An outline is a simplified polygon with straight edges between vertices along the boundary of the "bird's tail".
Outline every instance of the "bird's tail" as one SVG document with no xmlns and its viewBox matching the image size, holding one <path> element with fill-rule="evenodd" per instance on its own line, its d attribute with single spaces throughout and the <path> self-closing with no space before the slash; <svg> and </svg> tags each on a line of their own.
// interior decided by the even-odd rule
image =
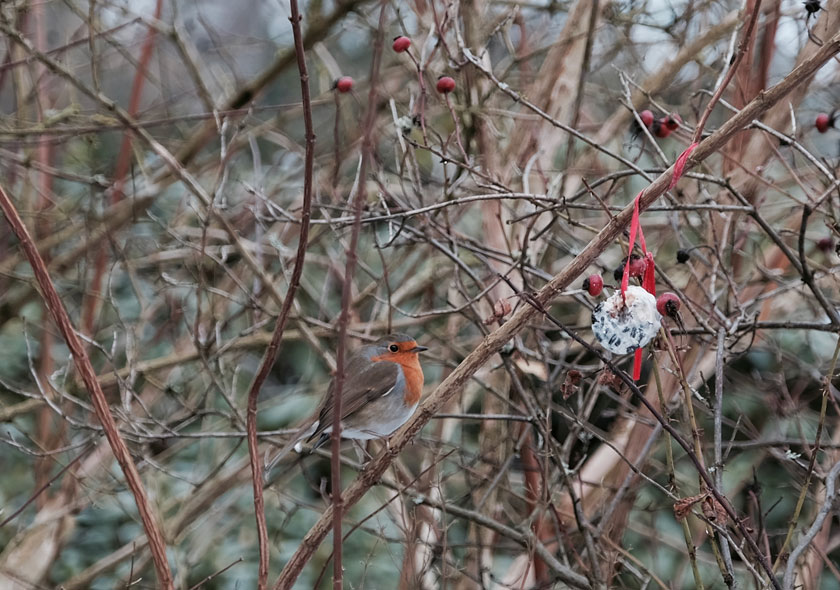
<svg viewBox="0 0 840 590">
<path fill-rule="evenodd" d="M 264 460 L 263 480 L 267 483 L 271 472 L 276 465 L 293 450 L 298 453 L 302 452 L 301 442 L 313 434 L 317 427 L 317 420 L 316 422 L 304 424 L 299 430 L 294 433 L 286 444 L 269 460 L 269 451 L 267 451 Z"/>
</svg>

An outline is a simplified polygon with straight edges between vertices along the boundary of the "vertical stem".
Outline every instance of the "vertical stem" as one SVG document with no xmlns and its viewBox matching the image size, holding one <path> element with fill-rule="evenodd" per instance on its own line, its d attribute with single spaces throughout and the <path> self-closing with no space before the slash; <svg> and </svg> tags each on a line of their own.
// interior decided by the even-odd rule
<svg viewBox="0 0 840 590">
<path fill-rule="evenodd" d="M 723 482 L 722 434 L 723 378 L 723 361 L 725 341 L 725 330 L 720 327 L 717 337 L 717 348 L 715 370 L 714 431 L 714 480 L 717 488 L 722 490 Z M 734 579 L 731 555 L 728 541 L 724 535 L 718 535 L 722 555 L 726 570 L 722 573 L 727 586 L 732 587 Z"/>
<path fill-rule="evenodd" d="M 342 288 L 341 309 L 338 321 L 338 347 L 336 359 L 335 391 L 333 397 L 333 421 L 331 435 L 331 486 L 333 513 L 332 518 L 333 540 L 333 561 L 334 569 L 333 586 L 335 590 L 340 590 L 343 586 L 342 553 L 342 534 L 343 500 L 341 491 L 340 468 L 340 435 L 342 414 L 341 405 L 345 377 L 346 339 L 353 278 L 357 261 L 357 249 L 361 226 L 361 216 L 366 194 L 367 165 L 374 151 L 373 134 L 377 105 L 378 77 L 382 51 L 387 0 L 383 0 L 380 11 L 379 24 L 374 41 L 366 116 L 364 122 L 361 160 L 358 178 L 352 198 L 354 217 L 350 241 L 346 254 L 347 258 Z"/>
<path fill-rule="evenodd" d="M 86 334 L 92 336 L 96 328 L 96 320 L 101 304 L 101 287 L 105 271 L 107 259 L 107 249 L 103 247 L 98 249 L 94 269 L 94 275 L 89 288 L 89 293 L 83 306 L 81 329 Z M 154 44 L 156 29 L 150 26 L 147 31 L 143 44 L 132 86 L 128 109 L 128 115 L 134 119 L 139 109 L 140 101 Z M 114 172 L 114 183 L 111 188 L 110 201 L 113 205 L 123 199 L 123 189 L 131 160 L 131 150 L 133 131 L 128 128 L 124 133 Z M 159 21 L 162 11 L 163 0 L 157 0 L 155 9 L 154 18 Z"/>
<path fill-rule="evenodd" d="M 695 454 L 701 465 L 705 466 L 702 443 L 700 437 L 700 433 L 693 407 L 693 398 L 690 387 L 685 379 L 685 375 L 669 330 L 664 327 L 660 328 L 660 334 L 665 336 L 664 340 L 670 357 L 679 380 L 684 396 L 684 400 L 689 422 Z"/>
<path fill-rule="evenodd" d="M 49 235 L 51 223 L 47 211 L 50 205 L 53 186 L 53 176 L 45 170 L 38 174 L 40 187 L 36 208 L 39 212 L 35 222 L 35 234 L 38 239 Z M 60 445 L 60 441 L 64 436 L 66 425 L 64 420 L 54 425 L 50 409 L 45 406 L 38 414 L 38 439 L 46 450 Z M 48 85 L 48 70 L 43 64 L 37 63 L 34 68 L 36 80 L 36 102 L 37 120 L 43 124 L 45 111 L 53 107 Z M 40 2 L 32 2 L 30 7 L 35 29 L 35 45 L 41 51 L 46 52 L 48 48 L 46 29 L 44 4 Z M 54 369 L 52 359 L 53 335 L 49 329 L 44 329 L 41 334 L 41 345 L 38 371 L 42 377 L 51 375 Z M 46 167 L 51 166 L 53 158 L 53 144 L 42 137 L 43 141 L 39 142 L 37 150 L 37 160 Z M 36 462 L 35 476 L 36 484 L 42 484 L 47 481 L 52 461 L 51 457 L 43 457 Z M 52 395 L 48 379 L 43 380 L 46 384 L 45 395 Z M 43 505 L 46 500 L 46 494 L 39 497 L 39 505 Z M 49 260 L 49 254 L 45 252 L 44 256 Z"/>
<path fill-rule="evenodd" d="M 682 529 L 696 588 L 700 590 L 704 590 L 704 585 L 702 579 L 697 563 L 696 554 L 696 547 L 693 541 L 690 527 L 688 523 L 688 517 L 681 519 Z M 666 436 L 665 441 L 666 457 L 668 472 L 669 482 L 674 492 L 678 493 L 676 483 L 675 468 L 670 436 Z M 659 370 L 658 362 L 655 355 L 652 355 L 653 365 L 653 372 L 657 389 L 658 400 L 663 412 L 667 412 L 667 407 L 662 386 Z M 666 420 L 670 419 L 669 415 L 663 414 Z"/>
<path fill-rule="evenodd" d="M 246 426 L 254 497 L 255 516 L 258 535 L 259 563 L 258 568 L 258 590 L 264 590 L 267 586 L 269 555 L 267 528 L 264 506 L 263 485 L 263 466 L 259 456 L 257 434 L 257 400 L 259 392 L 275 361 L 296 293 L 301 280 L 310 226 L 314 159 L 315 136 L 313 128 L 311 103 L 305 54 L 300 26 L 301 17 L 296 0 L 290 0 L 291 13 L 290 17 L 300 78 L 306 144 L 304 168 L 304 184 L 300 231 L 294 267 L 287 292 L 282 304 L 279 316 L 272 337 L 248 394 Z"/>
</svg>

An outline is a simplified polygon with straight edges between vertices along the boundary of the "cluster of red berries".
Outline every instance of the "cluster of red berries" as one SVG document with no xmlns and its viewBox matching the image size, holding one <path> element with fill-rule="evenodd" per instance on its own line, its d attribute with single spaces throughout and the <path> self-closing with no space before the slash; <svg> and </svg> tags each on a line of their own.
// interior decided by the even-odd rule
<svg viewBox="0 0 840 590">
<path fill-rule="evenodd" d="M 455 80 L 449 76 L 440 76 L 435 87 L 440 94 L 447 94 L 453 91 L 456 86 Z M 355 82 L 351 76 L 342 76 L 335 81 L 334 85 L 334 89 L 341 93 L 346 93 L 352 91 Z M 403 53 L 408 51 L 411 45 L 411 40 L 405 36 L 399 36 L 393 39 L 392 48 L 395 53 Z"/>
<path fill-rule="evenodd" d="M 818 114 L 815 121 L 815 126 L 819 133 L 824 133 L 830 128 L 834 128 L 837 117 L 837 112 L 833 110 L 830 114 L 822 113 Z"/>
<path fill-rule="evenodd" d="M 663 316 L 676 319 L 681 306 L 681 302 L 677 295 L 670 292 L 666 292 L 657 297 L 656 302 L 657 311 Z M 599 296 L 603 292 L 604 282 L 601 274 L 592 274 L 584 280 L 582 287 L 593 297 Z M 643 274 L 645 265 L 645 260 L 641 258 L 631 259 L 631 267 L 630 274 L 634 276 Z"/>
<path fill-rule="evenodd" d="M 659 119 L 656 119 L 652 111 L 645 109 L 639 113 L 639 117 L 646 128 L 649 129 L 654 136 L 660 138 L 666 138 L 675 130 L 679 127 L 682 122 L 680 115 L 675 112 Z M 637 131 L 639 131 L 637 123 L 636 125 Z"/>
</svg>

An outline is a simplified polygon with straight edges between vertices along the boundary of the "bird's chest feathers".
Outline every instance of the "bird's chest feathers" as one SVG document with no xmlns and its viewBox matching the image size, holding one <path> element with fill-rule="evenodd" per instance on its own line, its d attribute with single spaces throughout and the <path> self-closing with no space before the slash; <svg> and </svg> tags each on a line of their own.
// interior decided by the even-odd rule
<svg viewBox="0 0 840 590">
<path fill-rule="evenodd" d="M 404 399 L 407 405 L 413 406 L 419 402 L 421 396 L 424 383 L 424 376 L 421 368 L 419 362 L 415 361 L 413 365 L 402 365 L 403 370 L 406 382 L 406 389 Z"/>
<path fill-rule="evenodd" d="M 385 356 L 373 357 L 371 360 L 375 362 L 387 361 L 394 362 L 400 365 L 405 381 L 404 402 L 409 406 L 413 406 L 417 404 L 421 398 L 424 381 L 424 377 L 423 372 L 416 354 L 400 353 L 396 353 Z"/>
</svg>

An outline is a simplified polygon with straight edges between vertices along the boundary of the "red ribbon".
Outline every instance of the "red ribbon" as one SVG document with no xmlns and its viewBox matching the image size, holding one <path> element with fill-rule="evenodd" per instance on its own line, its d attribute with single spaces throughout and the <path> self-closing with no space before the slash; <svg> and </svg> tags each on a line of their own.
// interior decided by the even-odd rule
<svg viewBox="0 0 840 590">
<path fill-rule="evenodd" d="M 655 296 L 656 292 L 655 283 L 655 265 L 652 253 L 647 251 L 646 244 L 640 221 L 640 200 L 645 190 L 641 190 L 634 200 L 634 206 L 630 228 L 628 253 L 621 284 L 621 291 L 623 299 L 629 283 L 629 273 L 632 255 L 636 239 L 638 237 L 641 249 L 645 257 L 645 268 L 642 283 L 644 289 Z M 688 158 L 698 144 L 694 142 L 675 160 L 673 175 L 668 190 L 674 187 L 682 175 Z M 641 378 L 642 348 L 637 348 L 634 355 L 633 379 L 637 380 Z"/>
</svg>

